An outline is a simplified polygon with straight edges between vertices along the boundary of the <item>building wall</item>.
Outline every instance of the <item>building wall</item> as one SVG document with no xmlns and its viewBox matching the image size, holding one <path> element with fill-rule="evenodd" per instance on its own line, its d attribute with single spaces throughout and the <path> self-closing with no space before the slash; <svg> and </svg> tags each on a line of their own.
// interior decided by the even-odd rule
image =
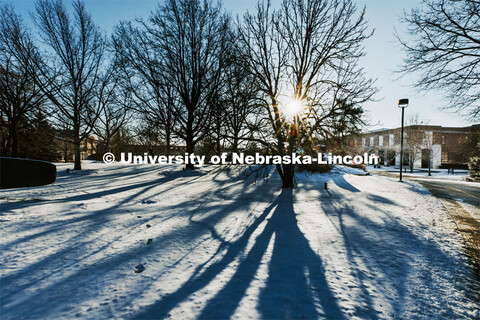
<svg viewBox="0 0 480 320">
<path fill-rule="evenodd" d="M 414 163 L 414 168 L 420 168 L 428 162 L 428 157 L 422 161 L 422 155 L 428 155 L 428 149 L 430 152 L 431 164 L 432 168 L 439 168 L 442 164 L 451 163 L 464 163 L 468 161 L 458 150 L 459 144 L 475 129 L 479 129 L 480 125 L 460 128 L 456 128 L 436 126 L 419 125 L 413 126 L 405 127 L 404 140 L 404 157 L 406 157 L 409 149 L 417 149 L 408 147 L 407 140 L 408 132 L 417 133 L 424 138 L 422 141 L 415 144 L 418 148 L 416 157 Z M 389 160 L 393 160 L 395 166 L 398 166 L 400 162 L 400 144 L 401 128 L 387 129 L 364 133 L 354 139 L 360 143 L 364 151 L 381 155 L 384 161 L 384 165 L 388 165 Z M 409 163 L 405 158 L 404 163 Z"/>
</svg>

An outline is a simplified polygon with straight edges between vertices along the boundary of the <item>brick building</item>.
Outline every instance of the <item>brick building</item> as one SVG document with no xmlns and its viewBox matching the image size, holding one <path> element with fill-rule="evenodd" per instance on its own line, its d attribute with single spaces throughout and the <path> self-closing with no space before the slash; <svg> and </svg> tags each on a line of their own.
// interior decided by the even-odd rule
<svg viewBox="0 0 480 320">
<path fill-rule="evenodd" d="M 81 160 L 85 160 L 90 158 L 94 156 L 97 152 L 97 139 L 92 135 L 80 141 L 80 149 L 81 153 L 80 156 Z M 73 143 L 60 140 L 58 140 L 59 148 L 58 156 L 57 161 L 72 162 L 74 161 L 75 147 Z"/>
<path fill-rule="evenodd" d="M 406 126 L 404 129 L 404 164 L 408 166 L 411 162 L 414 168 L 428 168 L 429 157 L 431 160 L 431 168 L 438 168 L 446 164 L 460 164 L 469 162 L 467 157 L 458 150 L 459 145 L 464 142 L 466 138 L 476 130 L 480 130 L 480 124 L 464 127 L 447 127 L 428 125 L 418 125 Z M 401 128 L 393 129 L 382 129 L 364 133 L 354 138 L 352 142 L 356 147 L 368 152 L 378 154 L 381 159 L 380 163 L 384 165 L 396 166 L 400 164 L 400 144 Z"/>
</svg>

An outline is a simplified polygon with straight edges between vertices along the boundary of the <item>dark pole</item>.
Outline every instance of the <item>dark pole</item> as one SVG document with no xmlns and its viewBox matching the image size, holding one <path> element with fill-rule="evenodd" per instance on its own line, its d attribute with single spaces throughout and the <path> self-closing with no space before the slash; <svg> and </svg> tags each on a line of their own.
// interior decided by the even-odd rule
<svg viewBox="0 0 480 320">
<path fill-rule="evenodd" d="M 404 128 L 404 109 L 406 108 L 402 108 L 402 112 L 401 129 L 401 142 L 400 159 L 400 180 L 398 181 L 402 181 L 402 177 L 403 159 L 403 146 Z"/>
<path fill-rule="evenodd" d="M 400 160 L 400 180 L 398 181 L 402 182 L 403 159 L 403 148 L 404 128 L 404 109 L 408 106 L 409 100 L 407 99 L 400 99 L 398 103 L 398 108 L 399 106 L 402 110 L 401 129 L 401 141 Z"/>
<path fill-rule="evenodd" d="M 428 176 L 431 176 L 431 149 L 429 145 L 428 156 L 429 156 L 428 171 Z"/>
</svg>

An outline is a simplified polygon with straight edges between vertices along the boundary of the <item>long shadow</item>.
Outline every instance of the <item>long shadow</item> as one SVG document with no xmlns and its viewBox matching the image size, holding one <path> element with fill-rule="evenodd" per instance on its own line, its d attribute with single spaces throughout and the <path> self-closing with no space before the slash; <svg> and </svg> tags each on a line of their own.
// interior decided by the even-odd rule
<svg viewBox="0 0 480 320">
<path fill-rule="evenodd" d="M 267 285 L 261 293 L 259 308 L 264 319 L 306 318 L 311 319 L 323 316 L 329 319 L 345 319 L 334 295 L 330 289 L 324 271 L 321 259 L 311 248 L 308 241 L 299 228 L 293 205 L 292 190 L 285 190 L 285 200 L 275 213 L 271 221 L 275 232 L 275 239 L 272 257 L 269 267 L 269 276 Z M 317 300 L 322 310 L 317 309 L 314 303 Z"/>
<path fill-rule="evenodd" d="M 249 240 L 254 232 L 267 217 L 279 201 L 279 197 L 269 206 L 262 213 L 243 233 L 241 237 L 227 246 L 226 252 L 221 259 L 211 264 L 202 272 L 198 273 L 201 269 L 197 267 L 196 272 L 176 291 L 161 298 L 161 300 L 145 309 L 136 315 L 135 319 L 158 319 L 165 318 L 173 308 L 193 294 L 206 286 L 244 251 L 247 245 Z"/>
<path fill-rule="evenodd" d="M 162 183 L 181 176 L 189 176 L 188 173 L 181 172 L 177 173 L 175 172 L 170 175 L 168 175 L 162 179 L 136 184 L 128 190 L 132 190 L 142 188 L 141 190 L 126 197 L 114 205 L 107 208 L 87 213 L 81 216 L 54 223 L 50 222 L 46 223 L 40 223 L 35 227 L 29 229 L 39 228 L 44 225 L 48 225 L 48 228 L 36 233 L 22 237 L 2 245 L 2 250 L 6 252 L 19 243 L 25 243 L 47 235 L 55 233 L 62 230 L 66 227 L 79 223 L 84 223 L 81 227 L 83 231 L 68 240 L 71 245 L 66 246 L 51 255 L 31 264 L 25 268 L 9 275 L 1 278 L 2 284 L 9 284 L 17 279 L 43 268 L 54 261 L 58 260 L 60 256 L 64 256 L 76 248 L 85 247 L 95 242 L 95 239 L 84 241 L 84 234 L 91 234 L 108 226 L 107 222 L 116 215 L 122 212 L 122 206 L 130 202 L 137 197 Z M 110 244 L 103 246 L 98 250 L 87 253 L 83 258 L 90 256 L 107 248 Z M 24 289 L 47 277 L 48 275 L 32 283 L 25 283 L 17 289 Z M 135 221 L 131 228 L 134 228 L 142 224 L 142 221 Z M 199 174 L 195 174 L 195 180 Z M 94 195 L 88 194 L 89 198 Z"/>
<path fill-rule="evenodd" d="M 365 307 L 355 309 L 355 316 L 372 318 L 374 307 L 372 288 L 391 299 L 391 305 L 396 318 L 408 317 L 405 304 L 408 293 L 410 272 L 412 268 L 416 268 L 421 277 L 414 285 L 427 287 L 438 280 L 432 278 L 432 269 L 446 263 L 445 267 L 450 267 L 451 259 L 432 241 L 422 238 L 407 226 L 403 225 L 399 218 L 391 215 L 388 211 L 380 211 L 376 203 L 382 203 L 381 208 L 385 208 L 384 204 L 391 205 L 397 205 L 394 201 L 375 195 L 368 195 L 366 205 L 370 210 L 372 216 L 382 217 L 383 223 L 377 222 L 364 215 L 356 212 L 343 195 L 332 191 L 328 196 L 322 197 L 321 204 L 322 208 L 342 236 L 351 271 L 356 277 L 357 284 L 361 292 L 360 298 Z M 455 314 L 448 301 L 444 301 L 445 297 L 437 295 L 436 300 L 441 301 L 442 310 L 451 314 Z M 430 266 L 412 265 L 413 260 L 418 258 L 428 262 L 432 256 L 435 259 Z M 378 275 L 372 279 L 365 272 L 365 266 L 369 272 Z M 363 268 L 359 265 L 358 260 L 362 262 Z M 371 284 L 368 288 L 367 283 Z"/>
<path fill-rule="evenodd" d="M 107 213 L 110 215 L 120 209 L 123 205 L 132 201 L 139 196 L 156 187 L 172 180 L 184 177 L 193 177 L 183 183 L 190 183 L 195 180 L 199 179 L 202 175 L 197 173 L 192 174 L 187 171 L 179 171 L 177 172 L 171 172 L 156 180 L 132 184 L 126 186 L 118 187 L 92 193 L 77 195 L 58 200 L 47 200 L 39 202 L 39 205 L 55 203 L 63 203 L 75 201 L 86 201 L 107 196 L 113 194 L 140 189 L 142 189 L 126 197 L 115 205 L 103 210 L 96 211 L 90 214 L 85 214 L 82 216 L 56 222 L 36 223 L 34 226 L 28 225 L 19 228 L 18 232 L 28 228 L 29 230 L 40 229 L 47 227 L 41 231 L 22 238 L 17 239 L 9 243 L 4 244 L 6 249 L 21 242 L 29 241 L 56 231 L 62 230 L 65 226 L 84 221 L 92 220 L 92 217 L 101 217 Z M 20 209 L 24 207 L 29 207 L 33 202 L 8 202 L 2 205 L 2 210 L 13 210 Z M 168 191 L 171 191 L 175 188 L 179 188 L 185 184 L 179 184 L 175 187 L 169 188 Z"/>
<path fill-rule="evenodd" d="M 333 294 L 330 289 L 325 276 L 320 258 L 311 248 L 307 240 L 299 229 L 293 206 L 292 189 L 283 189 L 276 201 L 276 208 L 262 233 L 255 239 L 255 243 L 245 258 L 239 265 L 235 273 L 228 283 L 207 303 L 198 318 L 203 319 L 226 319 L 232 316 L 245 294 L 256 274 L 273 236 L 275 237 L 266 287 L 261 291 L 258 304 L 258 309 L 264 319 L 284 319 L 288 318 L 297 319 L 313 319 L 323 315 L 329 319 L 345 319 Z M 320 307 L 316 307 L 317 301 Z"/>
<path fill-rule="evenodd" d="M 331 178 L 334 183 L 339 187 L 348 191 L 353 192 L 360 192 L 360 190 L 355 187 L 346 180 L 345 181 L 344 174 L 338 174 L 336 175 L 332 175 Z"/>
<path fill-rule="evenodd" d="M 159 250 L 176 244 L 180 241 L 187 243 L 193 241 L 207 232 L 212 232 L 210 225 L 215 225 L 231 211 L 245 206 L 250 207 L 251 202 L 240 203 L 233 202 L 227 205 L 210 205 L 206 196 L 212 192 L 208 191 L 197 195 L 197 199 L 166 207 L 164 209 L 175 211 L 177 216 L 183 215 L 192 217 L 194 213 L 202 217 L 196 221 L 190 220 L 192 226 L 186 229 L 190 230 L 179 235 L 176 230 L 163 234 L 154 241 L 159 245 L 148 246 L 137 245 L 113 256 L 106 257 L 94 266 L 88 266 L 71 275 L 61 279 L 61 283 L 69 283 L 74 280 L 77 274 L 85 273 L 92 270 L 109 270 L 114 266 L 130 261 L 135 261 L 140 255 L 145 259 L 147 254 L 154 254 Z M 108 227 L 108 221 L 118 214 L 123 205 L 130 202 L 141 194 L 157 185 L 140 183 L 141 189 L 118 202 L 113 206 L 69 220 L 77 222 L 85 221 L 87 223 L 81 226 L 82 231 L 68 241 L 69 245 L 65 246 L 53 254 L 48 255 L 24 268 L 2 278 L 2 284 L 8 286 L 15 285 L 20 292 L 50 277 L 49 273 L 38 273 L 38 270 L 51 269 L 53 264 L 57 264 L 68 256 L 75 256 L 76 250 L 85 250 L 80 256 L 70 258 L 68 264 L 62 263 L 59 268 L 71 267 L 84 259 L 105 250 L 113 243 L 115 239 L 93 250 L 85 249 L 95 244 L 95 238 L 87 240 L 83 239 L 84 234 L 91 234 Z M 29 298 L 16 301 L 15 296 L 7 293 L 1 294 L 3 302 L 10 303 L 9 312 L 22 308 L 25 301 L 29 301 L 31 307 L 41 301 L 41 297 L 54 295 L 56 282 L 52 282 L 49 286 L 41 289 Z M 230 197 L 236 200 L 239 196 L 254 199 L 262 196 L 250 193 L 255 191 L 255 189 L 248 191 L 244 187 L 240 193 L 227 193 L 228 189 L 232 187 L 232 183 L 222 188 L 218 187 L 214 193 L 220 193 L 225 197 Z M 59 225 L 41 233 L 22 238 L 23 241 L 34 240 L 35 236 L 46 235 L 50 232 L 57 232 Z M 38 276 L 30 281 L 18 285 L 17 280 L 25 275 L 29 275 L 35 272 Z M 59 298 L 59 302 L 69 300 L 80 288 L 72 288 L 71 295 Z M 193 205 L 197 201 L 204 201 L 208 204 L 202 208 Z M 135 221 L 131 227 L 135 228 L 142 222 Z M 248 181 L 240 181 L 236 183 L 247 185 Z M 224 241 L 217 235 L 217 239 L 224 245 Z M 22 239 L 17 239 L 12 245 Z M 202 212 L 208 214 L 203 216 Z"/>
<path fill-rule="evenodd" d="M 155 169 L 136 168 L 127 172 L 123 171 L 113 174 L 100 175 L 97 177 L 89 178 L 89 187 L 82 187 L 83 194 L 77 194 L 59 199 L 46 199 L 36 198 L 23 200 L 9 201 L 2 203 L 2 211 L 9 211 L 19 209 L 29 208 L 33 203 L 44 204 L 73 202 L 76 201 L 86 201 L 137 189 L 145 187 L 155 187 L 167 182 L 177 179 L 190 178 L 188 182 L 191 182 L 200 178 L 205 175 L 197 171 L 177 170 L 170 171 Z M 145 182 L 137 182 L 121 186 L 110 184 L 117 178 L 127 182 L 130 177 L 137 177 L 144 174 L 154 175 L 161 174 L 158 179 L 149 179 Z M 74 185 L 77 181 L 82 181 L 85 175 L 68 177 L 69 180 L 57 182 L 62 185 Z M 43 189 L 47 192 L 47 188 L 52 186 L 35 188 L 36 192 Z M 88 191 L 97 189 L 99 186 L 103 190 L 90 192 Z M 0 196 L 0 199 L 8 199 L 8 197 Z M 99 180 L 99 184 L 94 184 L 95 180 Z M 107 188 L 104 187 L 107 180 Z"/>
<path fill-rule="evenodd" d="M 230 242 L 223 238 L 216 225 L 232 211 L 241 208 L 250 210 L 254 202 L 266 196 L 254 188 L 238 192 L 228 191 L 236 183 L 247 185 L 249 181 L 237 181 L 222 187 L 220 177 L 214 184 L 218 187 L 213 191 L 209 190 L 197 195 L 189 201 L 161 207 L 166 211 L 188 218 L 190 223 L 179 235 L 175 229 L 158 236 L 150 246 L 134 245 L 121 252 L 106 256 L 96 263 L 78 270 L 62 279 L 52 281 L 25 298 L 16 301 L 23 291 L 35 283 L 27 283 L 19 287 L 20 293 L 5 292 L 2 296 L 2 302 L 14 302 L 9 311 L 22 310 L 27 303 L 34 310 L 45 297 L 55 297 L 58 284 L 87 280 L 86 273 L 98 274 L 100 279 L 111 270 L 121 265 L 161 254 L 162 250 L 169 250 L 179 243 L 196 243 L 198 238 L 208 232 L 219 242 L 217 250 L 207 262 L 197 265 L 191 277 L 187 279 L 179 289 L 140 311 L 138 319 L 155 319 L 167 317 L 170 311 L 194 294 L 206 287 L 224 270 L 230 267 L 244 255 L 232 277 L 218 293 L 207 302 L 199 318 L 228 318 L 232 316 L 254 280 L 262 260 L 268 253 L 268 247 L 273 246 L 266 285 L 260 293 L 257 309 L 263 318 L 317 318 L 340 319 L 344 317 L 335 297 L 328 285 L 322 265 L 322 261 L 312 249 L 299 228 L 293 204 L 292 190 L 285 190 L 257 217 L 245 229 L 238 239 Z M 378 211 L 372 206 L 372 214 L 384 214 L 389 226 L 387 231 L 384 226 L 353 210 L 341 193 L 329 190 L 319 192 L 323 210 L 339 228 L 339 232 L 345 242 L 350 269 L 355 273 L 363 298 L 369 309 L 374 309 L 371 293 L 367 287 L 367 282 L 372 282 L 358 264 L 359 258 L 371 270 L 386 278 L 392 277 L 392 286 L 399 299 L 395 308 L 395 315 L 401 315 L 403 298 L 406 294 L 406 281 L 410 263 L 407 252 L 401 251 L 409 245 L 420 247 L 419 255 L 433 250 L 437 257 L 441 255 L 438 248 L 421 240 L 393 217 Z M 84 250 L 84 256 L 76 258 L 73 264 L 78 263 L 85 257 L 107 249 L 111 242 L 90 249 L 93 239 L 81 240 L 82 233 L 91 234 L 108 227 L 108 221 L 120 211 L 123 205 L 131 202 L 157 185 L 139 183 L 141 187 L 114 206 L 77 218 L 86 222 L 78 236 L 71 239 L 70 245 L 6 278 L 9 285 L 16 284 L 15 280 L 40 269 L 51 269 L 49 265 L 69 256 L 72 249 Z M 71 289 L 71 294 L 58 298 L 58 305 L 70 301 L 71 297 L 90 287 L 86 281 Z M 345 180 L 337 177 L 336 185 L 349 192 L 360 192 Z M 393 205 L 394 201 L 372 194 L 369 201 Z M 148 289 L 152 282 L 144 282 L 135 287 L 135 292 L 140 293 Z M 358 310 L 356 316 L 363 318 L 373 318 L 369 310 Z M 232 201 L 226 204 L 218 201 L 209 204 L 209 196 Z M 160 211 L 154 218 L 158 222 L 168 218 Z M 254 240 L 252 249 L 245 253 L 250 240 Z M 319 189 L 320 184 L 316 183 L 304 187 Z M 160 190 L 148 198 L 160 196 L 164 190 Z M 159 279 L 163 275 L 158 273 L 152 281 Z M 391 260 L 391 264 L 385 264 L 385 260 Z M 136 219 L 131 227 L 138 225 Z M 133 294 L 131 303 L 137 295 Z M 195 250 L 195 244 L 189 250 Z M 174 265 L 166 267 L 172 270 Z M 252 238 L 258 232 L 259 236 Z"/>
</svg>

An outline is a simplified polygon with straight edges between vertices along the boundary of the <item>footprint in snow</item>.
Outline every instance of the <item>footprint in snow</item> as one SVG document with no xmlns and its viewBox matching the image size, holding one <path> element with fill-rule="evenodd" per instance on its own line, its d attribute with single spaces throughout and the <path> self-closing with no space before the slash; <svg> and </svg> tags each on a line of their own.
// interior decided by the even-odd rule
<svg viewBox="0 0 480 320">
<path fill-rule="evenodd" d="M 136 273 L 140 273 L 144 271 L 145 269 L 144 265 L 142 264 L 137 264 L 139 265 L 135 266 L 134 271 Z"/>
</svg>

